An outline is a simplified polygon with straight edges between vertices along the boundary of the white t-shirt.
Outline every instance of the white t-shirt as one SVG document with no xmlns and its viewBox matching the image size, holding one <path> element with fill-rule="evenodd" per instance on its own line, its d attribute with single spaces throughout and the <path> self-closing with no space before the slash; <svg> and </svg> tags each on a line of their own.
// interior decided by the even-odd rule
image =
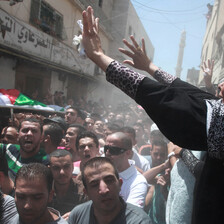
<svg viewBox="0 0 224 224">
<path fill-rule="evenodd" d="M 130 160 L 129 159 L 130 167 L 122 172 L 119 173 L 120 178 L 122 178 L 123 182 L 120 193 L 120 195 L 124 200 L 125 201 L 137 206 L 143 208 L 145 204 L 145 198 L 147 193 L 148 187 L 147 181 L 146 180 L 144 176 L 138 172 L 134 165 L 134 161 Z"/>
</svg>

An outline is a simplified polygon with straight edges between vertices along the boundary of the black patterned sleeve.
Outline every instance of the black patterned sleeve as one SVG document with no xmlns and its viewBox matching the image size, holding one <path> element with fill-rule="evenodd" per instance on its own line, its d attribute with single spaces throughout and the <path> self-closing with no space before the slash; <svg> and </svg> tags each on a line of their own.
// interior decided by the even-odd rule
<svg viewBox="0 0 224 224">
<path fill-rule="evenodd" d="M 180 153 L 180 156 L 183 161 L 189 170 L 195 177 L 197 179 L 200 175 L 202 171 L 204 164 L 204 162 L 199 160 L 199 159 L 196 158 L 192 153 L 192 152 L 186 149 L 182 149 Z"/>
<path fill-rule="evenodd" d="M 114 85 L 120 89 L 132 98 L 135 99 L 136 94 L 138 87 L 140 83 L 146 76 L 138 73 L 123 65 L 116 61 L 113 61 L 108 67 L 106 71 L 106 77 L 107 81 Z"/>
<path fill-rule="evenodd" d="M 153 77 L 159 82 L 163 84 L 169 85 L 170 84 L 174 81 L 177 77 L 174 76 L 160 69 L 155 72 Z"/>
</svg>

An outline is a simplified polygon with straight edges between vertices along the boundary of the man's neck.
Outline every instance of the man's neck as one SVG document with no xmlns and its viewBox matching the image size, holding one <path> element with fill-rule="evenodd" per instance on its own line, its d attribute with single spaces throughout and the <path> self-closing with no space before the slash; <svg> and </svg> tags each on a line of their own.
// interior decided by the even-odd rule
<svg viewBox="0 0 224 224">
<path fill-rule="evenodd" d="M 44 149 L 46 153 L 47 154 L 53 153 L 52 152 L 57 150 L 57 147 L 56 146 L 48 145 L 44 145 Z"/>
<path fill-rule="evenodd" d="M 70 182 L 71 183 L 70 181 L 68 184 L 61 185 L 56 183 L 54 183 L 54 189 L 57 197 L 60 198 L 64 197 L 66 194 L 70 186 Z"/>
<path fill-rule="evenodd" d="M 126 170 L 130 167 L 129 161 L 128 160 L 123 163 L 118 167 L 117 168 L 118 172 L 120 173 Z"/>
<path fill-rule="evenodd" d="M 34 149 L 33 151 L 28 153 L 26 152 L 20 147 L 20 156 L 25 159 L 27 159 L 33 157 L 39 152 L 40 148 L 40 146 L 36 148 L 35 147 L 35 151 Z"/>
<path fill-rule="evenodd" d="M 114 210 L 109 212 L 107 211 L 108 212 L 99 211 L 96 209 L 94 209 L 94 214 L 97 220 L 97 223 L 100 224 L 107 224 L 111 223 L 112 220 L 115 219 L 115 218 L 120 212 L 122 208 L 122 204 L 120 200 L 116 207 L 115 205 L 115 207 Z"/>
<path fill-rule="evenodd" d="M 20 154 L 21 158 L 27 159 L 33 157 L 37 154 L 37 152 L 29 153 L 27 153 L 22 150 L 20 150 Z"/>
<path fill-rule="evenodd" d="M 54 213 L 48 210 L 50 209 L 46 208 L 46 210 L 44 214 L 40 217 L 38 218 L 40 219 L 35 220 L 31 223 L 36 224 L 50 223 L 58 219 L 60 217 Z"/>
<path fill-rule="evenodd" d="M 77 152 L 74 151 L 77 149 L 73 149 L 71 148 L 72 155 L 73 161 L 74 162 L 81 160 L 80 159 L 80 158 Z"/>
</svg>

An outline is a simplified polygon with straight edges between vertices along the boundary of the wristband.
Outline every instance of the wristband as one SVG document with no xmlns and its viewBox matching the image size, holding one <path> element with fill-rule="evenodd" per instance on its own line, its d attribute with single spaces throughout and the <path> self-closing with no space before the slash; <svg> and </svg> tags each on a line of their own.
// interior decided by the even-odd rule
<svg viewBox="0 0 224 224">
<path fill-rule="evenodd" d="M 174 154 L 176 153 L 172 152 L 168 154 L 168 159 L 171 159 L 169 158 L 176 155 Z"/>
</svg>

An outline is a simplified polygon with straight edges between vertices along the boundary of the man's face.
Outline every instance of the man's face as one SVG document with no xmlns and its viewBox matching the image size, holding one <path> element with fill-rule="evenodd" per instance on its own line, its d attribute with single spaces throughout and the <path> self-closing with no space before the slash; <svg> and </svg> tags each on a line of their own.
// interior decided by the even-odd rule
<svg viewBox="0 0 224 224">
<path fill-rule="evenodd" d="M 115 116 L 115 114 L 111 112 L 108 114 L 108 121 L 111 121 L 109 122 L 113 121 L 113 120 Z"/>
<path fill-rule="evenodd" d="M 40 145 L 42 139 L 41 128 L 39 123 L 34 122 L 24 121 L 23 123 L 22 121 L 21 127 L 19 131 L 19 143 L 24 154 L 24 157 L 30 157 L 34 155 L 39 151 Z"/>
<path fill-rule="evenodd" d="M 89 199 L 93 201 L 94 211 L 95 209 L 102 214 L 109 214 L 117 208 L 120 202 L 119 198 L 119 194 L 121 187 L 122 183 L 121 178 L 119 181 L 115 175 L 115 173 L 114 168 L 108 163 L 106 163 L 97 168 L 86 168 L 85 170 L 86 184 L 87 186 L 85 190 L 89 198 Z"/>
<path fill-rule="evenodd" d="M 68 155 L 67 155 L 63 157 L 51 157 L 50 162 L 50 168 L 52 172 L 55 183 L 56 183 L 59 185 L 64 185 L 69 184 L 72 178 L 73 166 L 72 158 Z"/>
<path fill-rule="evenodd" d="M 18 144 L 18 134 L 17 130 L 13 127 L 6 127 L 4 128 L 3 129 L 1 135 L 1 143 L 7 144 L 11 143 L 12 144 Z"/>
<path fill-rule="evenodd" d="M 93 129 L 96 133 L 100 132 L 98 133 L 103 133 L 103 122 L 101 121 L 96 121 L 93 127 Z"/>
<path fill-rule="evenodd" d="M 96 145 L 96 144 L 92 138 L 86 137 L 85 138 L 81 138 L 79 141 L 79 148 L 78 150 L 80 158 L 83 164 L 85 164 L 88 160 L 97 156 L 98 156 L 99 152 L 99 150 L 97 146 Z"/>
<path fill-rule="evenodd" d="M 65 137 L 65 147 L 67 148 L 76 149 L 76 145 L 75 147 L 76 141 L 78 130 L 76 127 L 71 127 L 67 129 Z"/>
<path fill-rule="evenodd" d="M 28 180 L 20 178 L 16 180 L 15 197 L 15 201 L 18 213 L 19 213 L 20 219 L 24 224 L 30 224 L 41 223 L 41 220 L 45 220 L 48 212 L 47 208 L 47 204 L 51 201 L 52 197 L 52 192 L 50 193 L 48 192 L 46 180 L 42 178 L 37 178 L 34 180 Z"/>
<path fill-rule="evenodd" d="M 72 124 L 76 122 L 77 118 L 77 111 L 71 108 L 69 109 L 67 109 L 65 113 L 65 120 L 67 124 Z"/>
<path fill-rule="evenodd" d="M 119 172 L 120 172 L 121 168 L 122 167 L 123 167 L 124 162 L 128 159 L 126 155 L 127 153 L 128 152 L 124 152 L 120 154 L 116 155 L 111 154 L 108 149 L 105 154 L 105 157 L 110 158 L 114 163 Z M 120 139 L 112 135 L 110 135 L 106 138 L 106 142 L 105 145 L 113 146 L 121 148 L 123 148 L 123 145 Z"/>
<path fill-rule="evenodd" d="M 152 162 L 154 167 L 160 165 L 165 162 L 167 155 L 166 149 L 162 146 L 158 145 L 157 147 L 157 145 L 153 145 L 153 147 L 151 153 Z"/>
<path fill-rule="evenodd" d="M 90 131 L 92 131 L 93 130 L 94 120 L 90 118 L 86 118 L 85 121 L 87 130 Z"/>
<path fill-rule="evenodd" d="M 104 133 L 105 137 L 106 137 L 111 134 L 114 133 L 106 126 L 108 125 L 104 125 Z"/>
<path fill-rule="evenodd" d="M 144 130 L 141 128 L 143 127 L 137 126 L 132 127 L 135 129 L 137 139 L 142 138 L 144 134 Z"/>
</svg>

